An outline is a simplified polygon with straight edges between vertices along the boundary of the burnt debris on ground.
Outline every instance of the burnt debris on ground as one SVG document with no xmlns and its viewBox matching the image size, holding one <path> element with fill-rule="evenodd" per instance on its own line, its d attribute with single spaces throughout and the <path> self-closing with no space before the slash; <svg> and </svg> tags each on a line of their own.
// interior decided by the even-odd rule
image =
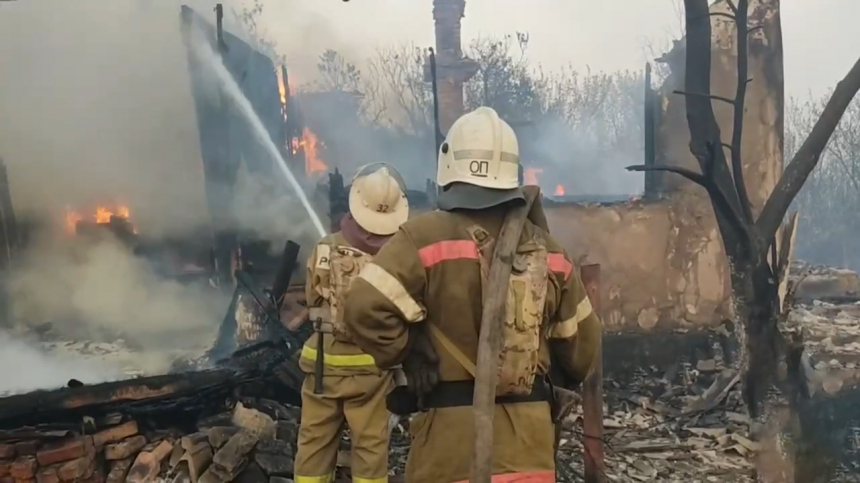
<svg viewBox="0 0 860 483">
<path fill-rule="evenodd" d="M 240 349 L 219 360 L 202 356 L 175 364 L 175 373 L 90 385 L 71 380 L 68 388 L 14 395 L 0 399 L 0 482 L 33 481 L 121 482 L 126 481 L 182 481 L 195 482 L 260 481 L 282 483 L 290 481 L 300 416 L 294 343 L 286 346 L 266 326 L 266 315 L 249 290 L 238 293 L 229 335 Z M 604 423 L 607 481 L 724 482 L 753 482 L 752 458 L 758 448 L 748 434 L 748 420 L 737 382 L 713 404 L 702 406 L 715 379 L 728 375 L 722 336 L 696 338 L 700 347 L 672 361 L 656 358 L 654 365 L 642 364 L 634 370 L 609 371 L 605 379 Z M 858 458 L 860 386 L 856 383 L 860 366 L 860 299 L 851 291 L 850 272 L 819 269 L 815 286 L 843 287 L 836 293 L 829 289 L 799 302 L 789 318 L 790 329 L 803 331 L 809 352 L 805 359 L 815 370 L 809 384 L 812 396 L 797 425 L 813 436 L 818 445 L 802 454 L 822 460 L 829 481 L 860 482 L 860 462 Z M 583 481 L 582 411 L 567 417 L 557 458 L 559 482 Z M 407 420 L 393 430 L 390 458 L 392 478 L 402 480 L 409 443 Z M 345 432 L 338 461 L 338 481 L 349 481 L 349 435 Z M 64 344 L 52 340 L 51 347 L 101 353 L 112 349 L 104 344 Z M 131 362 L 136 349 L 123 348 Z"/>
<path fill-rule="evenodd" d="M 298 409 L 277 403 L 292 389 L 275 376 L 278 366 L 288 363 L 292 354 L 269 340 L 239 350 L 210 369 L 89 385 L 72 380 L 66 388 L 9 396 L 0 401 L 0 481 L 152 482 L 159 481 L 225 482 L 230 481 L 285 481 L 292 476 L 292 465 L 298 421 Z"/>
</svg>

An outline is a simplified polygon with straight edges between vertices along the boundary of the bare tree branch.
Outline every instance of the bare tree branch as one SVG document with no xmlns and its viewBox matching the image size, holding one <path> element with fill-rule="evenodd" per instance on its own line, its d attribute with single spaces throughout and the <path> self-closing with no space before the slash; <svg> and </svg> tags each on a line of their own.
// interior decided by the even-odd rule
<svg viewBox="0 0 860 483">
<path fill-rule="evenodd" d="M 670 166 L 655 166 L 633 165 L 624 168 L 629 171 L 640 172 L 669 172 L 677 174 L 693 182 L 702 187 L 707 188 L 708 183 L 704 175 L 685 168 Z"/>
<path fill-rule="evenodd" d="M 687 100 L 687 119 L 691 137 L 691 150 L 699 161 L 703 173 L 712 173 L 713 182 L 726 196 L 728 205 L 732 208 L 722 213 L 714 211 L 725 239 L 727 252 L 733 255 L 740 249 L 740 240 L 731 234 L 742 235 L 734 229 L 744 220 L 731 220 L 735 213 L 743 213 L 738 196 L 722 149 L 709 149 L 708 145 L 722 145 L 721 136 L 709 94 L 689 96 Z M 685 92 L 711 93 L 710 69 L 711 59 L 711 23 L 707 1 L 685 0 L 687 29 L 687 42 L 685 84 Z M 705 154 L 710 154 L 710 159 Z"/>
<path fill-rule="evenodd" d="M 735 106 L 735 101 L 727 97 L 710 94 L 701 93 L 695 92 L 688 92 L 680 90 L 674 90 L 672 93 L 687 96 L 691 96 L 707 98 L 713 100 L 717 100 Z"/>
<path fill-rule="evenodd" d="M 731 145 L 731 162 L 735 188 L 738 194 L 744 220 L 750 224 L 753 220 L 752 207 L 744 180 L 744 176 L 741 155 L 746 89 L 748 74 L 748 37 L 746 30 L 748 15 L 748 0 L 739 0 L 738 7 L 734 8 L 729 1 L 730 8 L 733 8 L 736 28 L 737 48 L 737 84 L 733 108 L 733 129 Z"/>
<path fill-rule="evenodd" d="M 764 238 L 772 238 L 779 227 L 790 205 L 813 170 L 817 165 L 826 146 L 847 108 L 860 88 L 860 60 L 859 58 L 850 71 L 837 85 L 823 112 L 810 133 L 788 165 L 773 192 L 767 201 L 756 223 L 757 230 Z"/>
</svg>

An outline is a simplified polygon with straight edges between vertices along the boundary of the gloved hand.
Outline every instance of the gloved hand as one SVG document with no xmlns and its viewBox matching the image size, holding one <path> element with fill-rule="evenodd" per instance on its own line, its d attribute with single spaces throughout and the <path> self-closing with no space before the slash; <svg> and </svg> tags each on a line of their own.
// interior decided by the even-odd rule
<svg viewBox="0 0 860 483">
<path fill-rule="evenodd" d="M 432 344 L 424 326 L 425 322 L 421 322 L 409 328 L 410 335 L 413 339 L 409 352 L 403 361 L 402 366 L 407 379 L 407 390 L 416 398 L 418 410 L 426 412 L 425 398 L 436 386 L 439 382 L 439 358 Z"/>
</svg>

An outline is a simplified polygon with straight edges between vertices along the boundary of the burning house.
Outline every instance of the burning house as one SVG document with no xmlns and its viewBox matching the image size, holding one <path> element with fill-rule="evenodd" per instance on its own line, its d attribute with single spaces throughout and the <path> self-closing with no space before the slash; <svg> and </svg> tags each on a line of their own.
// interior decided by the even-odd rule
<svg viewBox="0 0 860 483">
<path fill-rule="evenodd" d="M 308 317 L 303 305 L 301 248 L 313 243 L 314 234 L 297 231 L 281 250 L 247 230 L 235 209 L 241 169 L 267 179 L 281 177 L 278 167 L 222 92 L 211 89 L 212 69 L 188 48 L 188 64 L 195 103 L 211 231 L 187 240 L 148 242 L 135 226 L 135 213 L 124 204 L 69 208 L 62 222 L 67 234 L 84 239 L 115 238 L 139 255 L 162 265 L 165 277 L 208 282 L 230 299 L 217 338 L 206 355 L 177 361 L 170 374 L 86 385 L 72 378 L 64 388 L 20 394 L 0 399 L 0 482 L 62 482 L 236 481 L 282 483 L 290 481 L 298 420 L 300 378 L 294 358 L 308 327 L 295 330 Z M 603 312 L 607 333 L 604 352 L 625 354 L 625 358 L 605 358 L 610 377 L 644 367 L 672 368 L 691 353 L 695 377 L 715 379 L 719 372 L 711 338 L 726 339 L 724 321 L 731 318 L 728 274 L 712 210 L 704 194 L 679 177 L 647 175 L 642 198 L 582 196 L 557 183 L 542 203 L 554 234 L 581 266 L 596 306 Z M 327 216 L 333 228 L 346 210 L 348 184 L 342 177 L 366 161 L 350 150 L 351 139 L 339 138 L 326 112 L 358 111 L 351 94 L 295 93 L 290 72 L 223 28 L 220 7 L 213 22 L 188 7 L 181 7 L 182 28 L 187 42 L 198 33 L 213 47 L 254 108 L 287 165 L 307 189 L 319 214 Z M 745 153 L 747 178 L 755 207 L 760 210 L 781 169 L 782 88 L 780 32 L 768 0 L 754 2 L 755 21 L 762 24 L 751 49 L 750 72 L 757 80 L 748 91 Z M 683 83 L 683 41 L 664 57 L 673 75 L 656 90 L 647 79 L 645 90 L 645 164 L 692 165 L 682 97 L 671 95 Z M 463 111 L 463 85 L 475 72 L 475 64 L 463 56 L 459 38 L 465 0 L 434 0 L 440 129 L 444 132 Z M 597 442 L 603 430 L 635 440 L 683 410 L 642 405 L 634 416 L 623 415 L 629 401 L 607 401 L 606 429 L 600 391 L 589 385 L 592 411 L 584 414 L 590 454 L 604 454 Z M 627 467 L 637 480 L 653 479 L 659 470 L 629 464 L 620 453 L 683 452 L 697 445 L 746 454 L 743 439 L 664 441 L 649 446 L 638 441 L 616 444 L 615 469 Z M 735 89 L 731 24 L 716 20 L 712 73 L 715 95 Z M 0 269 L 7 267 L 17 246 L 18 234 L 4 176 L 0 175 Z M 830 339 L 857 335 L 844 326 L 820 328 L 823 309 L 810 304 L 799 323 L 813 328 Z M 415 213 L 432 208 L 434 186 L 428 181 L 426 189 L 407 192 Z M 538 184 L 546 173 L 539 160 L 522 172 L 524 184 Z M 583 450 L 579 442 L 565 441 L 567 467 L 575 467 Z M 858 378 L 852 362 L 845 362 L 840 387 Z M 263 201 L 286 195 L 278 185 L 265 186 Z M 739 456 L 718 469 L 748 470 Z M 392 458 L 396 467 L 406 442 L 396 442 Z M 730 111 L 717 109 L 722 125 L 731 123 Z M 860 290 L 856 275 L 846 292 Z M 680 466 L 684 458 L 673 454 L 670 464 Z M 721 430 L 697 427 L 705 436 Z M 743 415 L 731 413 L 732 424 L 738 424 Z M 818 382 L 820 387 L 834 387 L 830 380 Z M 823 336 L 815 344 L 828 346 Z"/>
</svg>

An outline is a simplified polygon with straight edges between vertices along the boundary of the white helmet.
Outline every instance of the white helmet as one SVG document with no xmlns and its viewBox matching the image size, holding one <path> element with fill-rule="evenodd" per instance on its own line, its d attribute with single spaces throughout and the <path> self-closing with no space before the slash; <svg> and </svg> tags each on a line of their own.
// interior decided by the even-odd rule
<svg viewBox="0 0 860 483">
<path fill-rule="evenodd" d="M 401 225 L 408 219 L 409 207 L 405 192 L 405 184 L 399 173 L 392 167 L 383 163 L 373 163 L 360 168 L 353 179 L 349 194 L 349 209 L 353 217 L 361 227 L 371 233 L 379 235 L 390 235 L 395 233 Z"/>
<path fill-rule="evenodd" d="M 488 107 L 480 107 L 456 120 L 449 130 L 438 155 L 437 183 L 442 189 L 438 196 L 439 208 L 446 210 L 457 208 L 483 209 L 516 199 L 523 199 L 519 181 L 519 151 L 517 137 L 511 126 L 499 117 L 496 111 Z"/>
</svg>

